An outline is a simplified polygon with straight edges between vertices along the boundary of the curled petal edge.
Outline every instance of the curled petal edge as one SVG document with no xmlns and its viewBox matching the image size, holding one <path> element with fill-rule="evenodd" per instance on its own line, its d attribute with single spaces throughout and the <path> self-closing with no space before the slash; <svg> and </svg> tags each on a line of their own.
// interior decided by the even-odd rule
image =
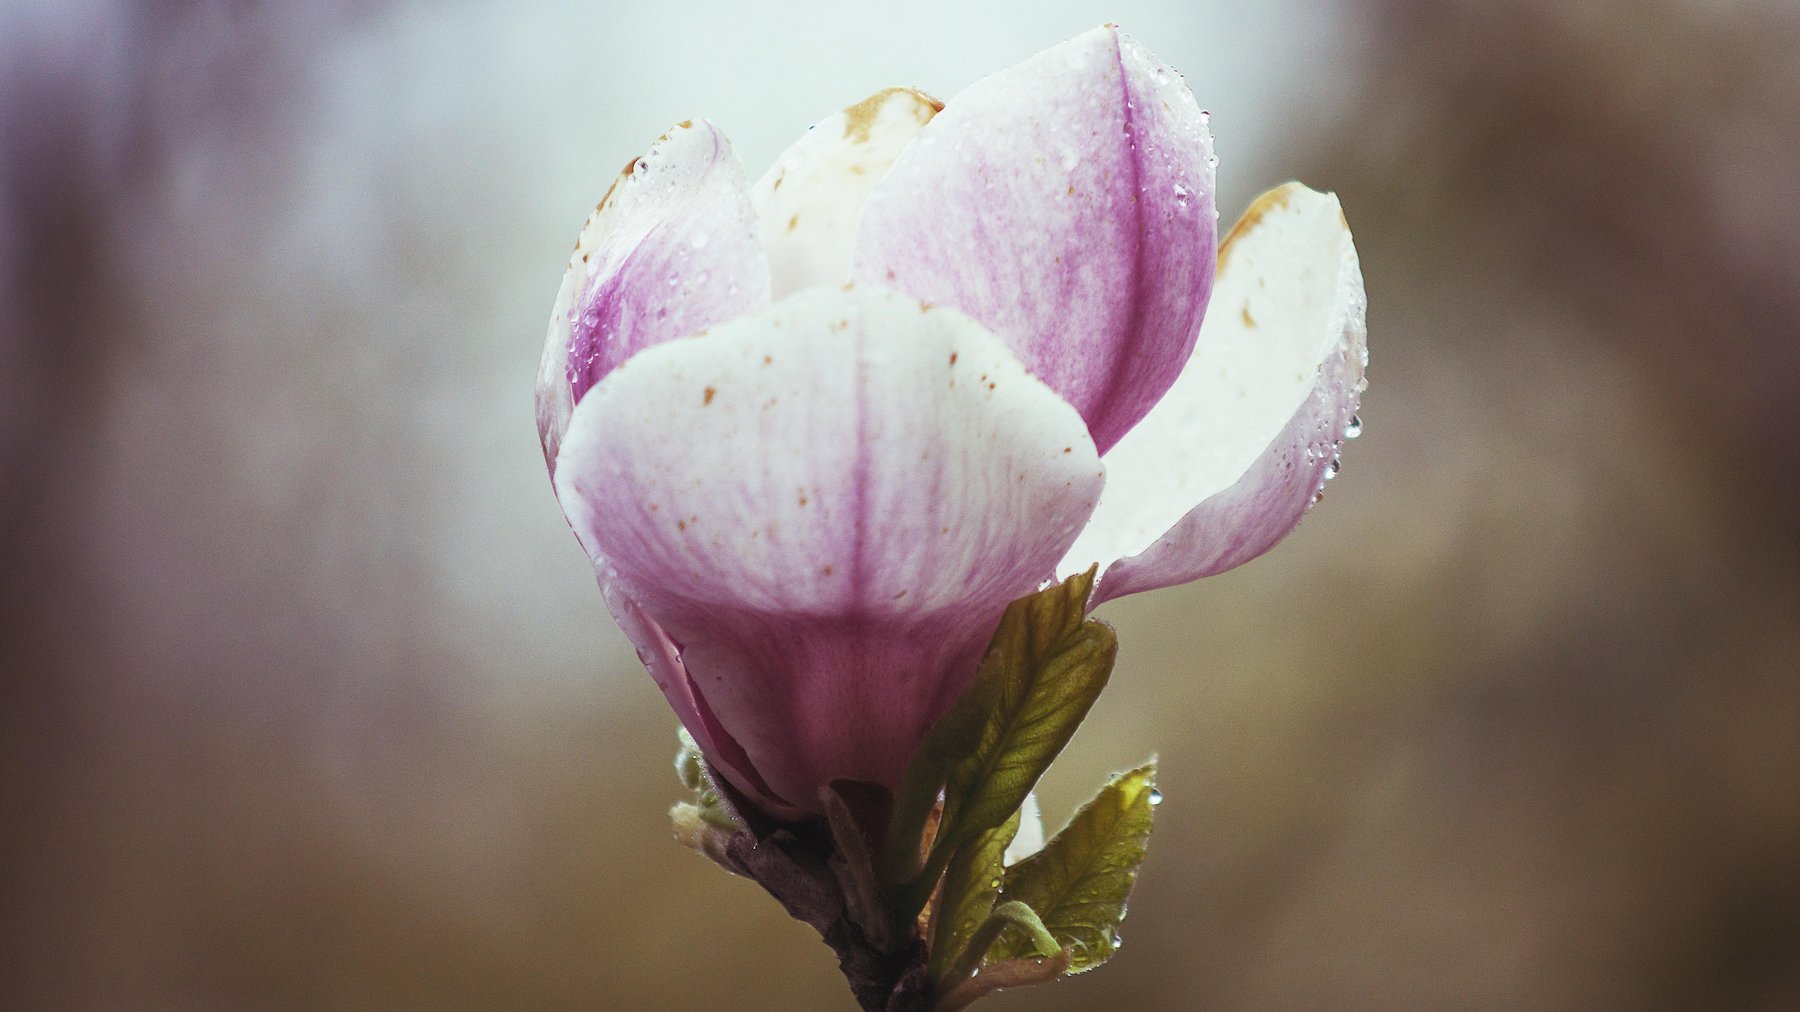
<svg viewBox="0 0 1800 1012">
<path fill-rule="evenodd" d="M 1165 400 L 1107 458 L 1109 490 L 1137 503 L 1150 502 L 1150 514 L 1130 505 L 1110 512 L 1105 501 L 1058 571 L 1069 574 L 1099 560 L 1104 566 L 1093 603 L 1215 575 L 1263 555 L 1295 528 L 1319 496 L 1366 387 L 1366 302 L 1359 261 L 1336 197 L 1291 183 L 1260 196 L 1222 245 L 1220 282 L 1212 315 L 1187 370 Z M 1278 384 L 1283 359 L 1266 357 L 1284 341 L 1291 352 L 1313 346 L 1311 383 L 1299 386 L 1299 402 L 1260 452 L 1187 511 L 1141 549 L 1109 555 L 1106 550 L 1154 534 L 1156 496 L 1171 513 L 1170 488 L 1182 473 L 1167 460 L 1170 446 L 1187 446 L 1232 423 L 1222 384 L 1237 382 L 1211 357 L 1234 341 L 1264 357 L 1259 370 Z M 1285 307 L 1268 299 L 1287 299 L 1286 312 L 1269 312 L 1264 329 L 1283 322 L 1299 329 L 1256 338 L 1255 306 Z M 1257 353 L 1250 341 L 1271 346 L 1270 353 Z"/>
</svg>

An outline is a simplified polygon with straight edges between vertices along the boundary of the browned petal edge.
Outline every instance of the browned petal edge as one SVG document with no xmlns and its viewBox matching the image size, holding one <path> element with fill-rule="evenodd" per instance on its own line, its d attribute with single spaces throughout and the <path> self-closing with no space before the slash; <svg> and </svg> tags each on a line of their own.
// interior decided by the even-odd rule
<svg viewBox="0 0 1800 1012">
<path fill-rule="evenodd" d="M 593 222 L 607 206 L 614 195 L 620 182 L 635 173 L 644 156 L 638 155 L 630 158 L 609 186 L 585 223 L 582 232 L 578 237 L 575 249 L 577 253 L 581 251 L 583 237 Z M 684 130 L 693 128 L 692 119 L 679 122 L 670 131 L 660 135 L 656 142 L 651 145 L 652 150 L 657 144 L 666 142 L 674 130 Z"/>
<path fill-rule="evenodd" d="M 641 159 L 641 156 L 634 156 L 628 160 L 609 186 L 584 223 L 578 235 L 574 248 L 574 253 L 582 253 L 585 239 L 596 219 L 601 215 L 612 199 L 620 182 L 628 176 L 632 175 Z M 585 255 L 580 258 L 584 262 L 589 258 Z"/>
<path fill-rule="evenodd" d="M 914 112 L 921 124 L 927 123 L 945 107 L 942 102 L 919 90 L 905 87 L 891 87 L 878 92 L 844 110 L 845 128 L 844 137 L 850 139 L 855 143 L 866 143 L 870 138 L 871 132 L 881 109 L 891 97 L 898 93 L 910 96 L 914 101 Z"/>
<path fill-rule="evenodd" d="M 1265 216 L 1273 211 L 1284 209 L 1289 206 L 1292 194 L 1304 184 L 1297 182 L 1288 182 L 1267 191 L 1254 199 L 1220 244 L 1218 252 L 1218 268 L 1221 272 L 1226 266 L 1230 250 L 1234 241 L 1254 228 Z"/>
</svg>

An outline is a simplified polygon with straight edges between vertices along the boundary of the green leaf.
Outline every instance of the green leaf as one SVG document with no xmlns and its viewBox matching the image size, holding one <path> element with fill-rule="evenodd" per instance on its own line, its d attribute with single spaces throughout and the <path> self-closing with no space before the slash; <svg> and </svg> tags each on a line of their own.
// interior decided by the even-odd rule
<svg viewBox="0 0 1800 1012">
<path fill-rule="evenodd" d="M 908 765 L 896 796 L 883 856 L 886 879 L 891 885 L 917 884 L 924 860 L 923 847 L 924 826 L 932 815 L 951 767 L 978 747 L 990 712 L 998 702 L 999 682 L 977 679 L 944 716 L 934 723 Z M 922 895 L 907 914 L 916 913 L 924 901 Z M 927 893 L 931 883 L 925 883 Z"/>
<path fill-rule="evenodd" d="M 984 965 L 971 977 L 954 984 L 942 994 L 932 1012 L 959 1012 L 983 997 L 998 990 L 1047 983 L 1063 975 L 1069 964 L 1069 952 L 1065 949 L 1048 958 L 1011 959 Z"/>
<path fill-rule="evenodd" d="M 1119 945 L 1116 930 L 1125 916 L 1127 900 L 1144 857 L 1158 795 L 1155 786 L 1156 761 L 1115 777 L 1040 851 L 1006 871 L 1003 900 L 1023 902 L 1036 911 L 1052 935 L 1071 955 L 1070 974 L 1083 972 L 1107 962 Z M 1033 954 L 1037 948 L 1029 933 L 1009 927 L 987 954 L 991 963 Z"/>
<path fill-rule="evenodd" d="M 932 919 L 932 937 L 930 949 L 930 971 L 933 982 L 941 984 L 952 968 L 963 962 L 971 941 L 993 910 L 1001 889 L 1004 872 L 1003 855 L 1017 833 L 1021 815 L 1016 811 L 1008 821 L 960 847 L 948 863 L 937 909 Z"/>
<path fill-rule="evenodd" d="M 1117 638 L 1108 625 L 1084 617 L 1096 570 L 1091 569 L 1056 586 L 1015 601 L 1005 611 L 975 680 L 998 686 L 974 750 L 950 766 L 945 787 L 945 813 L 937 845 L 953 848 L 1001 824 L 1018 810 L 1047 767 L 1068 742 L 1108 681 L 1117 651 Z"/>
<path fill-rule="evenodd" d="M 1110 627 L 1084 616 L 1096 571 L 1095 567 L 1058 585 L 1016 600 L 1006 609 L 971 686 L 946 715 L 934 725 L 910 763 L 899 792 L 883 865 L 899 917 L 909 918 L 924 906 L 947 862 L 960 846 L 1007 821 L 1076 730 L 1109 678 L 1118 646 Z M 944 807 L 928 859 L 920 862 L 921 837 L 942 786 Z"/>
</svg>

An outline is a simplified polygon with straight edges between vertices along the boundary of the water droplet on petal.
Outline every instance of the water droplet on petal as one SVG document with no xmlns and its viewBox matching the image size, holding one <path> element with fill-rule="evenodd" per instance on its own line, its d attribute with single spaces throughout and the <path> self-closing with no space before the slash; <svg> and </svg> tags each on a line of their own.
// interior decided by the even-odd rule
<svg viewBox="0 0 1800 1012">
<path fill-rule="evenodd" d="M 1354 414 L 1344 432 L 1344 438 L 1349 439 L 1357 439 L 1362 433 L 1363 423 L 1359 416 Z"/>
<path fill-rule="evenodd" d="M 1151 807 L 1159 806 L 1163 800 L 1163 793 L 1158 789 L 1152 788 L 1149 794 L 1148 800 Z"/>
<path fill-rule="evenodd" d="M 1327 465 L 1324 471 L 1324 480 L 1329 481 L 1333 479 L 1338 475 L 1340 468 L 1340 461 L 1334 457 Z"/>
</svg>

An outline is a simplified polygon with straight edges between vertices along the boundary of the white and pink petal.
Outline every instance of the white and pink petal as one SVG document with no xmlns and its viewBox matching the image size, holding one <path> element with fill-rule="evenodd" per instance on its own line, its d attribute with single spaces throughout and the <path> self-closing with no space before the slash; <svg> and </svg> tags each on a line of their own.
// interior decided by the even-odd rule
<svg viewBox="0 0 1800 1012">
<path fill-rule="evenodd" d="M 965 311 L 1009 342 L 1028 368 L 1078 408 L 1103 453 L 1158 401 L 1188 358 L 1211 291 L 1217 236 L 1212 148 L 1205 115 L 1177 73 L 1109 25 L 1077 37 L 972 86 L 949 103 L 903 152 L 867 200 L 856 237 L 853 276 Z"/>
<path fill-rule="evenodd" d="M 1057 570 L 1065 575 L 1099 562 L 1103 568 L 1094 603 L 1136 592 L 1179 584 L 1228 570 L 1265 552 L 1296 526 L 1322 487 L 1366 385 L 1366 303 L 1358 258 L 1336 197 L 1290 183 L 1257 198 L 1221 248 L 1219 277 L 1211 310 L 1190 361 L 1164 399 L 1106 455 L 1107 490 L 1090 523 Z"/>
<path fill-rule="evenodd" d="M 742 168 L 723 133 L 706 121 L 681 123 L 624 168 L 581 231 L 555 302 L 537 384 L 538 425 L 547 463 L 554 475 L 558 450 L 574 407 L 592 386 L 629 357 L 644 348 L 769 307 L 769 274 Z"/>
<path fill-rule="evenodd" d="M 849 279 L 854 231 L 868 196 L 902 151 L 944 106 L 930 96 L 912 89 L 890 87 L 819 122 L 784 152 L 752 189 L 752 198 L 770 263 L 773 294 L 777 300 L 808 286 L 840 284 Z"/>
<path fill-rule="evenodd" d="M 776 305 L 771 314 L 723 325 L 704 337 L 664 344 L 641 353 L 602 381 L 574 412 L 555 480 L 572 525 L 590 554 L 614 569 L 645 614 L 667 633 L 693 688 L 773 793 L 793 805 L 817 811 L 817 789 L 839 776 L 893 785 L 928 725 L 965 688 L 1004 605 L 1035 587 L 1087 522 L 1103 483 L 1097 453 L 1074 409 L 1028 373 L 1002 342 L 967 317 L 873 286 L 808 290 Z"/>
<path fill-rule="evenodd" d="M 778 818 L 793 818 L 803 814 L 773 793 L 739 745 L 724 729 L 695 690 L 677 646 L 654 620 L 647 616 L 615 572 L 602 563 L 596 566 L 602 593 L 611 614 L 636 650 L 637 656 L 715 771 L 724 775 L 763 812 Z"/>
</svg>

